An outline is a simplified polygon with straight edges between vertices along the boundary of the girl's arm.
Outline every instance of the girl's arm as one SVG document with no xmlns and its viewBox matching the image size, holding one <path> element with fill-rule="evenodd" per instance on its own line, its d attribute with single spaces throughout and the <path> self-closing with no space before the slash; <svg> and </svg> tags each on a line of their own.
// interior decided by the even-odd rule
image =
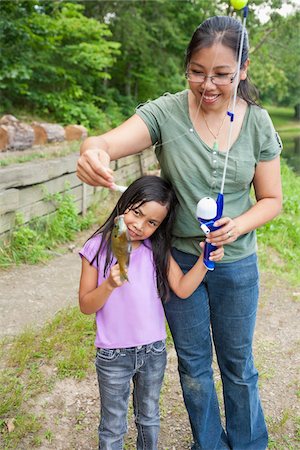
<svg viewBox="0 0 300 450">
<path fill-rule="evenodd" d="M 97 288 L 98 273 L 97 269 L 91 265 L 83 256 L 82 258 L 82 268 L 79 291 L 79 304 L 81 312 L 85 314 L 93 314 L 102 308 L 115 288 L 120 286 L 125 282 L 120 279 L 119 264 L 112 266 L 109 277 L 105 280 Z"/>
<path fill-rule="evenodd" d="M 80 150 L 81 155 L 77 164 L 77 174 L 80 179 L 88 184 L 95 186 L 101 186 L 113 188 L 114 182 L 112 169 L 109 168 L 110 161 L 133 154 L 137 153 L 151 146 L 152 144 L 151 137 L 147 127 L 143 120 L 136 114 L 119 126 L 99 136 L 89 137 L 82 143 Z"/>
<path fill-rule="evenodd" d="M 202 281 L 207 271 L 207 270 L 203 263 L 203 251 L 202 253 L 193 267 L 185 274 L 184 274 L 174 258 L 170 256 L 168 277 L 168 281 L 171 289 L 178 297 L 182 298 L 186 298 L 190 296 L 196 289 Z M 224 251 L 223 247 L 218 248 L 210 254 L 210 259 L 213 261 L 220 261 L 224 255 Z M 202 241 L 200 245 L 203 250 L 204 244 Z"/>
<path fill-rule="evenodd" d="M 282 192 L 280 170 L 280 161 L 279 156 L 271 161 L 261 161 L 257 165 L 253 182 L 254 189 L 257 202 L 247 211 L 243 214 L 233 219 L 225 216 L 214 223 L 222 228 L 209 234 L 207 240 L 218 245 L 222 245 L 230 243 L 234 241 L 240 236 L 249 232 L 263 225 L 275 217 L 279 214 L 282 206 Z"/>
</svg>

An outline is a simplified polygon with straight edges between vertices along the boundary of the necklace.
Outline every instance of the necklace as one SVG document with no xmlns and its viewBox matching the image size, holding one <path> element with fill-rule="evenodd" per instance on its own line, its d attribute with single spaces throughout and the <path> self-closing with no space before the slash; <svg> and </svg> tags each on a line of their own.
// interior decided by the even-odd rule
<svg viewBox="0 0 300 450">
<path fill-rule="evenodd" d="M 212 131 L 208 123 L 203 110 L 201 109 L 202 114 L 207 128 L 208 130 L 217 142 L 217 139 L 218 137 L 225 120 L 227 114 L 227 110 L 226 110 L 221 122 L 220 127 L 218 129 L 216 134 Z"/>
<path fill-rule="evenodd" d="M 224 123 L 225 119 L 227 115 L 227 110 L 226 110 L 216 134 L 212 131 L 208 123 L 203 110 L 201 108 L 201 110 L 205 123 L 208 130 L 211 134 L 214 137 L 215 141 L 213 145 L 214 148 L 219 146 L 218 145 L 217 139 Z"/>
</svg>

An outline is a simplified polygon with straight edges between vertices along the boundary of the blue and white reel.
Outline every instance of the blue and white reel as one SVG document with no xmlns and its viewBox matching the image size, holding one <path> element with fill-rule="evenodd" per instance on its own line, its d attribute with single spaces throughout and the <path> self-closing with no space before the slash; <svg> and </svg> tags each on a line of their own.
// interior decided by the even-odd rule
<svg viewBox="0 0 300 450">
<path fill-rule="evenodd" d="M 201 228 L 204 233 L 207 234 L 218 229 L 219 227 L 214 226 L 215 221 L 221 218 L 223 213 L 223 194 L 219 193 L 216 201 L 209 197 L 205 197 L 200 200 L 197 204 L 196 214 Z M 210 253 L 216 249 L 216 247 L 210 243 L 205 242 L 204 253 L 203 261 L 205 266 L 208 270 L 214 270 L 215 266 L 214 262 L 209 260 Z"/>
</svg>

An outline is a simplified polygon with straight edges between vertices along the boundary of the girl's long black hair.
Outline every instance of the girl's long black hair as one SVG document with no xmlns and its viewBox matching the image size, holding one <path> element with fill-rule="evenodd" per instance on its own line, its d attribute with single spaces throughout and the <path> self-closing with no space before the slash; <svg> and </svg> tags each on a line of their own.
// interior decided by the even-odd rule
<svg viewBox="0 0 300 450">
<path fill-rule="evenodd" d="M 106 276 L 108 270 L 112 263 L 113 257 L 111 246 L 111 234 L 116 216 L 124 214 L 126 210 L 139 207 L 147 202 L 154 201 L 166 206 L 168 211 L 167 215 L 163 221 L 149 239 L 152 245 L 153 256 L 157 277 L 157 288 L 160 298 L 165 301 L 169 298 L 170 290 L 168 282 L 168 273 L 171 243 L 171 232 L 175 217 L 178 200 L 174 191 L 170 183 L 160 177 L 148 175 L 149 176 L 143 176 L 134 181 L 121 196 L 109 217 L 91 237 L 101 234 L 102 238 L 100 246 L 91 263 L 95 260 L 99 261 L 99 254 L 106 250 L 106 257 L 104 269 L 104 276 Z"/>
<path fill-rule="evenodd" d="M 197 51 L 203 48 L 208 48 L 217 43 L 221 43 L 232 50 L 236 56 L 237 61 L 238 60 L 239 48 L 243 27 L 242 23 L 233 17 L 225 16 L 214 16 L 206 20 L 196 29 L 186 50 L 185 63 L 185 69 L 187 70 L 193 54 Z M 247 78 L 239 82 L 238 91 L 238 95 L 245 100 L 248 104 L 257 105 L 258 93 L 257 89 L 251 82 L 248 73 Z M 245 37 L 243 45 L 241 63 L 241 70 L 248 58 L 249 52 L 248 35 L 245 29 Z"/>
</svg>

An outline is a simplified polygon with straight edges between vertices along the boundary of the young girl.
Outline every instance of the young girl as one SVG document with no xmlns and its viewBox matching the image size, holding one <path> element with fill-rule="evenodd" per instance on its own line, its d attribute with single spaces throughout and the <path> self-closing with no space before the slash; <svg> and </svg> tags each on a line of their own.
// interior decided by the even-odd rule
<svg viewBox="0 0 300 450">
<path fill-rule="evenodd" d="M 175 194 L 170 184 L 159 177 L 153 176 L 144 176 L 132 183 L 122 195 L 113 211 L 107 220 L 86 243 L 80 253 L 82 260 L 82 270 L 79 294 L 80 310 L 86 314 L 96 313 L 97 330 L 95 344 L 97 348 L 96 365 L 101 403 L 101 418 L 99 428 L 99 449 L 123 449 L 123 439 L 127 429 L 127 411 L 130 392 L 130 383 L 133 379 L 133 401 L 135 420 L 137 428 L 137 449 L 156 450 L 158 445 L 159 423 L 159 399 L 166 363 L 166 354 L 165 341 L 166 336 L 164 312 L 161 299 L 167 302 L 171 288 L 181 298 L 187 298 L 200 284 L 206 274 L 201 255 L 188 273 L 184 275 L 170 253 L 171 239 L 171 228 L 175 218 L 177 201 Z M 111 235 L 115 218 L 120 215 L 124 215 L 124 219 L 132 244 L 132 250 L 127 274 L 129 282 L 123 280 L 111 250 Z M 211 260 L 218 261 L 223 257 L 223 248 L 221 247 L 211 254 Z"/>
</svg>

